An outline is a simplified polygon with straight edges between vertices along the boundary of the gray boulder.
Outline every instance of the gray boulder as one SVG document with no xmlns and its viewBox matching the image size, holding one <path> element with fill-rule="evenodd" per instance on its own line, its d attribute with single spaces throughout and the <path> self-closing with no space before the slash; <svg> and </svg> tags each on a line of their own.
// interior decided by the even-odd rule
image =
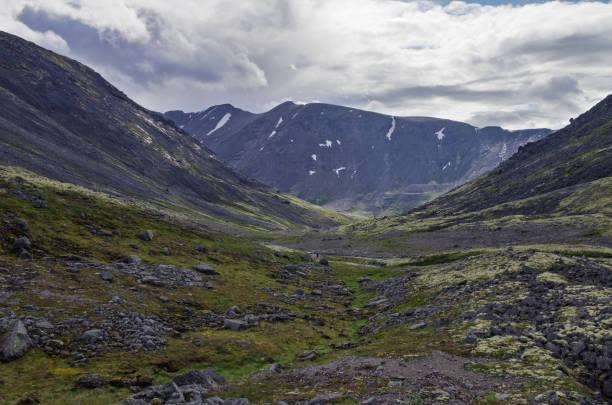
<svg viewBox="0 0 612 405">
<path fill-rule="evenodd" d="M 210 275 L 216 275 L 220 274 L 216 271 L 214 269 L 210 264 L 202 263 L 199 264 L 194 266 L 193 269 L 203 274 Z"/>
<path fill-rule="evenodd" d="M 32 341 L 25 326 L 21 320 L 17 320 L 13 324 L 10 329 L 5 335 L 1 347 L 1 360 L 6 362 L 20 358 L 27 352 L 32 345 Z"/>
<path fill-rule="evenodd" d="M 142 263 L 142 259 L 139 256 L 135 255 L 131 255 L 122 260 L 124 261 L 123 262 L 127 264 L 139 265 Z"/>
<path fill-rule="evenodd" d="M 233 319 L 224 319 L 224 328 L 226 329 L 230 329 L 236 331 L 238 331 L 246 329 L 250 326 L 249 325 L 248 323 L 241 320 Z"/>
<path fill-rule="evenodd" d="M 109 272 L 103 272 L 99 274 L 99 276 L 100 278 L 105 281 L 111 283 L 114 281 L 114 276 Z"/>
<path fill-rule="evenodd" d="M 136 235 L 138 238 L 144 241 L 152 241 L 154 236 L 152 231 L 151 230 L 147 230 L 145 231 L 140 233 Z"/>
<path fill-rule="evenodd" d="M 26 236 L 22 236 L 22 237 L 16 239 L 13 243 L 13 244 L 12 248 L 13 252 L 18 253 L 22 251 L 23 250 L 30 250 L 31 248 L 31 244 L 30 240 Z"/>
<path fill-rule="evenodd" d="M 81 336 L 81 340 L 86 342 L 89 343 L 94 343 L 102 339 L 103 337 L 103 331 L 100 329 L 92 329 L 85 331 Z"/>
</svg>

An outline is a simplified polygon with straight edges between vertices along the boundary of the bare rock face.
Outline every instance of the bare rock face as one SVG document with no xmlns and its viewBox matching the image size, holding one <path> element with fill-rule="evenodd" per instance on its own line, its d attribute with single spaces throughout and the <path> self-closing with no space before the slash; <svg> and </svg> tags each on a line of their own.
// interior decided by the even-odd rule
<svg viewBox="0 0 612 405">
<path fill-rule="evenodd" d="M 25 326 L 21 320 L 16 320 L 4 337 L 1 346 L 0 359 L 5 362 L 15 360 L 21 358 L 29 350 L 32 345 L 31 339 Z"/>
</svg>

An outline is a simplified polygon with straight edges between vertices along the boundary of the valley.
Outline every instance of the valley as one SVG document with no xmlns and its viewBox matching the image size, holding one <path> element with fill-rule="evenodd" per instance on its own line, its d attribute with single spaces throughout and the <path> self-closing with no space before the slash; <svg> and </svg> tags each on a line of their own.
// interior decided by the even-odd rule
<svg viewBox="0 0 612 405">
<path fill-rule="evenodd" d="M 612 399 L 612 96 L 607 97 L 559 131 L 531 130 L 512 132 L 492 127 L 477 130 L 467 124 L 446 120 L 393 117 L 324 104 L 282 104 L 263 116 L 221 109 L 199 132 L 219 145 L 208 149 L 188 134 L 195 121 L 179 124 L 180 113 L 159 115 L 136 104 L 90 68 L 4 32 L 0 36 L 0 296 L 0 404 L 142 405 L 355 404 L 606 404 Z M 337 182 L 349 174 L 331 152 L 343 148 L 362 172 L 373 161 L 371 182 L 389 183 L 383 194 L 408 185 L 436 183 L 414 192 L 420 196 L 401 207 L 404 214 L 359 218 L 312 204 L 317 195 L 306 195 L 289 185 L 309 181 L 342 191 Z M 424 159 L 402 169 L 431 165 L 436 173 L 398 186 L 394 175 L 382 176 L 377 160 L 413 151 Z M 317 150 L 317 160 L 308 153 L 301 161 L 280 143 L 263 144 L 268 139 L 290 141 L 284 129 L 311 133 L 317 125 L 326 131 L 338 124 L 347 138 L 332 137 L 313 147 L 305 136 L 293 138 Z M 287 186 L 260 183 L 260 173 L 288 170 L 264 151 L 273 149 L 290 163 L 299 160 L 301 181 L 286 176 Z M 357 202 L 361 196 L 348 193 L 351 208 L 383 214 L 391 206 Z M 272 165 L 258 172 L 241 157 L 261 152 Z M 452 177 L 443 173 L 444 162 L 454 161 Z M 231 153 L 235 139 L 250 148 Z M 329 177 L 318 179 L 307 171 L 324 170 Z M 362 138 L 367 132 L 378 137 L 374 146 Z M 371 156 L 360 155 L 363 145 L 373 146 Z M 364 124 L 345 118 L 350 114 L 362 115 Z M 312 118 L 291 122 L 291 112 Z M 410 143 L 427 135 L 427 147 Z M 503 144 L 509 156 L 498 156 Z"/>
</svg>

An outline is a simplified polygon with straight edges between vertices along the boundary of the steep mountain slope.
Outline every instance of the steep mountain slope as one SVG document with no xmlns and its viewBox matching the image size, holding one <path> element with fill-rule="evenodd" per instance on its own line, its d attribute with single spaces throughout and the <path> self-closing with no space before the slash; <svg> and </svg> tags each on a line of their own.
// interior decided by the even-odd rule
<svg viewBox="0 0 612 405">
<path fill-rule="evenodd" d="M 214 154 L 164 118 L 139 106 L 89 68 L 75 61 L 46 50 L 7 33 L 0 33 L 0 160 L 3 164 L 21 166 L 44 176 L 115 194 L 144 198 L 164 204 L 176 204 L 199 210 L 209 215 L 240 222 L 269 226 L 292 223 L 316 225 L 332 223 L 317 211 L 293 204 L 260 183 L 242 177 L 220 162 Z"/>
<path fill-rule="evenodd" d="M 587 112 L 572 120 L 570 125 L 539 141 L 520 148 L 518 152 L 495 170 L 439 198 L 423 209 L 424 215 L 454 215 L 458 213 L 476 211 L 507 203 L 506 211 L 525 214 L 534 214 L 551 213 L 576 208 L 574 204 L 570 204 L 569 196 L 574 194 L 573 203 L 578 199 L 584 202 L 590 198 L 595 210 L 612 206 L 609 194 L 609 179 L 612 174 L 612 96 L 611 94 Z M 523 204 L 510 204 L 514 201 L 528 199 Z"/>
<path fill-rule="evenodd" d="M 395 117 L 339 106 L 324 104 L 297 105 L 288 101 L 267 112 L 259 115 L 249 114 L 228 105 L 212 107 L 201 113 L 168 112 L 165 116 L 183 127 L 238 170 L 279 189 L 315 203 L 346 211 L 401 212 L 430 199 L 440 193 L 474 178 L 496 166 L 515 152 L 520 145 L 540 139 L 550 132 L 546 129 L 515 131 L 507 131 L 497 127 L 476 128 L 468 124 L 442 119 L 418 117 Z"/>
</svg>

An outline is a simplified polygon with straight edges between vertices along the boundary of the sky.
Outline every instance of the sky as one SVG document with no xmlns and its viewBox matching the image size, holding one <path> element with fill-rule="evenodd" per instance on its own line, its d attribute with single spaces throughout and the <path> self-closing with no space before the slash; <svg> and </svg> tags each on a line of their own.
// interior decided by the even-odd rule
<svg viewBox="0 0 612 405">
<path fill-rule="evenodd" d="M 497 125 L 512 129 L 541 127 L 558 128 L 612 92 L 612 6 L 609 2 L 511 1 L 484 0 L 480 2 L 429 0 L 174 0 L 1 0 L 0 29 L 22 37 L 92 67 L 129 96 L 147 108 L 158 111 L 172 110 L 199 111 L 213 104 L 229 103 L 252 112 L 265 112 L 283 101 L 333 103 L 400 116 L 430 116 L 459 120 L 478 126 Z"/>
</svg>

